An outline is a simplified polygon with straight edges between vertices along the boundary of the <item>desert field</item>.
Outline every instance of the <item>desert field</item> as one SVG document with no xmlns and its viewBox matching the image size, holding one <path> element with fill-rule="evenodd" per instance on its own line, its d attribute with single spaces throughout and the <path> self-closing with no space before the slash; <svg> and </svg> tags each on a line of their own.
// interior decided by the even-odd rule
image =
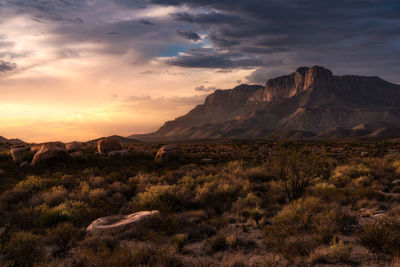
<svg viewBox="0 0 400 267">
<path fill-rule="evenodd" d="M 16 164 L 10 154 L 11 144 L 2 144 L 0 158 L 0 266 L 260 266 L 399 266 L 400 238 L 400 143 L 396 141 L 292 141 L 276 140 L 265 142 L 214 142 L 210 141 L 179 143 L 182 157 L 154 161 L 157 151 L 164 144 L 152 143 L 123 144 L 124 149 L 130 153 L 120 158 L 99 155 L 95 143 L 82 144 L 82 153 L 77 156 L 45 165 Z M 113 227 L 92 231 L 86 228 L 94 221 L 103 216 L 134 214 L 141 211 L 159 211 L 141 221 L 122 227 Z M 27 163 L 32 159 L 33 153 L 28 152 L 23 156 Z"/>
</svg>

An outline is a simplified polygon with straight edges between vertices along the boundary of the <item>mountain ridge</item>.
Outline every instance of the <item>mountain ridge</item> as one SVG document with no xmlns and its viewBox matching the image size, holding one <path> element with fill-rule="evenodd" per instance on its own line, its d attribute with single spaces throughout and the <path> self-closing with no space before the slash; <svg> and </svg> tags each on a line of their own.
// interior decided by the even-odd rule
<svg viewBox="0 0 400 267">
<path fill-rule="evenodd" d="M 367 137 L 379 128 L 372 131 L 353 130 L 352 128 L 361 124 L 385 123 L 386 128 L 400 128 L 400 85 L 390 83 L 376 76 L 335 75 L 329 70 L 320 66 L 300 67 L 294 73 L 268 80 L 264 86 L 243 84 L 228 90 L 218 90 L 208 96 L 203 104 L 197 106 L 185 115 L 165 123 L 159 130 L 153 133 L 142 135 L 132 135 L 128 137 L 143 140 L 211 139 L 228 138 L 268 138 L 273 132 L 280 131 L 295 132 L 297 136 L 312 136 L 318 138 L 333 136 L 348 136 Z M 397 130 L 387 130 L 383 133 L 397 133 Z M 335 128 L 343 128 L 343 132 Z"/>
</svg>

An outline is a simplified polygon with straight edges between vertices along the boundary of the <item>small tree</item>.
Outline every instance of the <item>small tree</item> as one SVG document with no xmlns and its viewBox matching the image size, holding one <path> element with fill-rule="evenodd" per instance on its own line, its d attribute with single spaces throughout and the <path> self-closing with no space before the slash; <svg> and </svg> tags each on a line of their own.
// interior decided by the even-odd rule
<svg viewBox="0 0 400 267">
<path fill-rule="evenodd" d="M 301 197 L 304 193 L 311 180 L 321 175 L 322 168 L 320 163 L 318 157 L 309 150 L 292 143 L 279 143 L 276 153 L 273 154 L 271 160 L 271 170 L 273 178 L 282 185 L 290 202 L 292 202 Z"/>
</svg>

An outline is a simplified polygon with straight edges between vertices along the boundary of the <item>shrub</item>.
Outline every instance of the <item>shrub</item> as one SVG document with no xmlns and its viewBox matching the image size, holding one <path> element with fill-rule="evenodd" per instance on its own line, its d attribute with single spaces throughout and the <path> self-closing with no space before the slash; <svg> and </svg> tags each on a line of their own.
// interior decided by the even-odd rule
<svg viewBox="0 0 400 267">
<path fill-rule="evenodd" d="M 53 226 L 61 222 L 67 221 L 69 219 L 69 215 L 66 211 L 58 209 L 51 209 L 44 213 L 43 213 L 41 217 L 40 218 L 40 224 L 44 226 Z"/>
<path fill-rule="evenodd" d="M 229 259 L 227 264 L 224 266 L 229 267 L 245 267 L 250 266 L 246 264 L 246 260 L 247 261 L 245 257 L 239 254 L 240 255 L 236 255 L 231 259 Z"/>
<path fill-rule="evenodd" d="M 400 251 L 400 222 L 390 218 L 382 218 L 366 224 L 358 232 L 358 236 L 362 244 L 369 249 L 374 252 L 384 252 L 393 255 L 399 255 Z"/>
<path fill-rule="evenodd" d="M 41 197 L 45 203 L 51 206 L 59 204 L 65 200 L 67 198 L 68 194 L 67 190 L 64 187 L 60 186 L 55 186 L 57 187 L 53 187 L 48 191 L 41 194 Z"/>
<path fill-rule="evenodd" d="M 218 235 L 214 237 L 207 240 L 204 245 L 204 249 L 207 253 L 211 254 L 228 249 L 228 245 L 227 241 L 225 237 L 221 235 Z"/>
<path fill-rule="evenodd" d="M 190 192 L 186 191 L 185 189 L 175 185 L 156 185 L 150 187 L 144 192 L 137 195 L 134 199 L 134 205 L 136 210 L 141 209 L 149 210 L 172 211 L 178 211 L 190 206 L 191 200 Z"/>
<path fill-rule="evenodd" d="M 207 182 L 202 187 L 198 187 L 195 199 L 200 202 L 200 205 L 205 208 L 212 208 L 219 213 L 230 208 L 231 204 L 236 198 L 239 191 L 239 187 L 220 181 L 215 181 L 211 182 Z"/>
<path fill-rule="evenodd" d="M 287 206 L 277 215 L 271 219 L 271 225 L 268 225 L 265 229 L 267 247 L 273 251 L 281 253 L 291 261 L 297 256 L 304 256 L 311 252 L 319 244 L 325 244 L 330 242 L 334 235 L 347 231 L 356 221 L 355 217 L 350 216 L 345 213 L 337 206 L 333 204 L 327 204 L 315 197 L 309 197 L 304 199 L 300 199 Z M 302 244 L 302 239 L 307 240 Z"/>
<path fill-rule="evenodd" d="M 330 180 L 335 186 L 339 187 L 343 187 L 347 185 L 352 179 L 363 176 L 368 175 L 370 175 L 371 171 L 372 170 L 362 164 L 357 164 L 359 165 L 345 165 L 336 167 L 333 171 Z"/>
<path fill-rule="evenodd" d="M 278 149 L 277 153 L 273 155 L 270 161 L 270 168 L 272 177 L 282 185 L 290 202 L 291 202 L 301 197 L 312 180 L 317 177 L 322 175 L 321 163 L 319 161 L 316 155 L 305 149 L 300 149 L 297 147 L 291 147 L 286 144 L 282 144 Z"/>
<path fill-rule="evenodd" d="M 233 205 L 233 209 L 240 215 L 245 217 L 249 217 L 250 210 L 256 207 L 260 207 L 261 201 L 254 193 L 250 192 L 245 197 L 239 198 L 236 201 Z"/>
<path fill-rule="evenodd" d="M 13 190 L 13 191 L 23 193 L 29 193 L 38 191 L 46 188 L 49 183 L 49 180 L 47 179 L 42 178 L 38 176 L 30 176 L 26 179 L 21 181 L 17 184 L 15 186 Z"/>
<path fill-rule="evenodd" d="M 316 250 L 311 253 L 309 259 L 312 264 L 317 263 L 333 263 L 346 262 L 349 260 L 350 254 L 353 248 L 351 244 L 346 244 L 340 239 L 334 238 L 330 246 L 317 248 Z"/>
<path fill-rule="evenodd" d="M 70 223 L 62 223 L 53 228 L 47 230 L 47 235 L 46 235 L 48 243 L 49 243 L 56 246 L 57 248 L 55 252 L 57 253 L 61 253 L 66 252 L 66 250 L 74 246 L 75 243 L 82 233 L 80 230 L 75 227 Z"/>
<path fill-rule="evenodd" d="M 42 239 L 38 236 L 28 232 L 17 232 L 11 236 L 10 240 L 3 246 L 2 253 L 6 260 L 10 262 L 12 266 L 32 266 L 43 258 L 44 254 L 44 245 Z"/>
<path fill-rule="evenodd" d="M 142 246 L 140 247 L 118 246 L 113 249 L 104 246 L 96 249 L 96 250 L 89 248 L 79 251 L 76 255 L 75 265 L 80 266 L 94 267 L 101 266 L 148 266 L 155 267 L 159 266 L 178 267 L 183 266 L 182 262 L 170 252 L 165 250 L 146 247 Z"/>
<path fill-rule="evenodd" d="M 10 161 L 12 160 L 12 156 L 10 155 L 9 151 L 1 151 L 0 154 L 0 161 Z"/>
<path fill-rule="evenodd" d="M 251 219 L 253 219 L 256 223 L 258 227 L 260 221 L 263 217 L 264 215 L 263 211 L 259 210 L 261 209 L 256 208 L 251 210 L 250 210 L 249 214 Z"/>
<path fill-rule="evenodd" d="M 174 236 L 173 241 L 173 245 L 177 252 L 182 252 L 184 246 L 187 241 L 187 235 L 185 234 L 178 234 Z"/>
</svg>

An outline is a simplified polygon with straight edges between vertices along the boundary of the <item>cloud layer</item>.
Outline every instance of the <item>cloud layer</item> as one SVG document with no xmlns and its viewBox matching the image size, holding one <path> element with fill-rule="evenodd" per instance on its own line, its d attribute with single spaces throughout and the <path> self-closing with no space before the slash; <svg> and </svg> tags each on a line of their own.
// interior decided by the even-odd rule
<svg viewBox="0 0 400 267">
<path fill-rule="evenodd" d="M 276 1 L 254 0 L 245 1 L 235 0 L 211 0 L 207 1 L 193 0 L 151 0 L 152 3 L 177 6 L 186 5 L 203 11 L 196 12 L 186 12 L 176 13 L 172 15 L 177 21 L 190 24 L 203 31 L 208 31 L 208 38 L 216 49 L 230 51 L 225 56 L 230 54 L 256 58 L 261 61 L 265 70 L 275 72 L 303 65 L 319 64 L 333 68 L 336 72 L 347 73 L 379 75 L 394 81 L 400 82 L 397 71 L 400 61 L 400 57 L 392 57 L 400 54 L 400 2 L 396 0 L 341 0 L 335 1 L 301 0 Z M 208 52 L 201 56 L 197 52 L 194 67 L 199 67 L 201 63 L 201 58 L 209 59 Z M 202 66 L 207 67 L 214 67 L 208 60 L 204 60 Z M 183 65 L 189 66 L 187 57 L 182 57 Z M 275 65 L 278 58 L 282 63 Z M 181 63 L 177 60 L 171 64 Z"/>
<path fill-rule="evenodd" d="M 0 60 L 0 73 L 11 71 L 15 69 L 17 68 L 15 67 L 17 67 L 15 63 L 3 61 L 4 60 Z"/>
</svg>

